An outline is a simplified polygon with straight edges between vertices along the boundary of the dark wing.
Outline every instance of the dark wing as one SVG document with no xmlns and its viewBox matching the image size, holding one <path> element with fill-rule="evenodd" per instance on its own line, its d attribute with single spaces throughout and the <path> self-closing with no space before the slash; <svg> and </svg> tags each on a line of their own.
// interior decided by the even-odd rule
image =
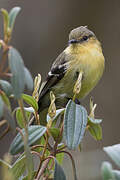
<svg viewBox="0 0 120 180">
<path fill-rule="evenodd" d="M 65 52 L 61 53 L 53 64 L 49 73 L 48 74 L 45 85 L 44 86 L 42 90 L 41 91 L 39 98 L 38 105 L 39 105 L 42 98 L 49 90 L 50 88 L 54 86 L 57 82 L 63 78 L 65 73 L 67 69 L 67 65 Z"/>
</svg>

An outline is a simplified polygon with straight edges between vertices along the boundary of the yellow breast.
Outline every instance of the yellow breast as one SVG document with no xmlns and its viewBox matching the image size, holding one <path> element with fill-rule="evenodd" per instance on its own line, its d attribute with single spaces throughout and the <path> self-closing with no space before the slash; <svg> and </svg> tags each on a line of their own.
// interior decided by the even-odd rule
<svg viewBox="0 0 120 180">
<path fill-rule="evenodd" d="M 100 79 L 103 73 L 104 69 L 104 58 L 101 47 L 99 41 L 96 40 L 96 42 L 89 42 L 84 45 L 76 45 L 76 47 L 70 46 L 64 51 L 68 54 L 71 59 L 70 58 L 68 72 L 66 73 L 65 80 L 67 82 L 70 78 L 70 82 L 72 78 L 76 72 L 76 71 L 80 72 L 81 70 L 83 73 L 83 79 L 80 93 L 78 96 L 78 98 L 82 98 L 86 96 L 96 85 L 97 83 Z M 70 84 L 72 85 L 76 82 L 74 82 Z M 69 76 L 69 79 L 68 78 Z"/>
</svg>

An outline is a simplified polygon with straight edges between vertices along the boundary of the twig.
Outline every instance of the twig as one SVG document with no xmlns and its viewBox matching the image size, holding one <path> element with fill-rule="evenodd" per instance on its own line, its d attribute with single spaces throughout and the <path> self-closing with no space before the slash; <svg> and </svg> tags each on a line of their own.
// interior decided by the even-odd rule
<svg viewBox="0 0 120 180">
<path fill-rule="evenodd" d="M 66 148 L 67 146 L 65 144 L 65 146 L 58 149 L 57 152 L 58 152 Z"/>
<path fill-rule="evenodd" d="M 41 162 L 41 156 L 38 152 L 34 151 L 31 151 L 31 153 L 37 155 L 40 159 Z"/>
<path fill-rule="evenodd" d="M 48 169 L 51 170 L 53 167 L 55 163 L 54 161 L 54 157 L 51 165 Z"/>
<path fill-rule="evenodd" d="M 73 172 L 75 179 L 77 179 L 76 172 L 75 163 L 73 158 L 71 154 L 67 151 L 61 151 L 57 153 L 64 153 L 68 154 L 71 160 L 72 164 Z"/>
<path fill-rule="evenodd" d="M 51 159 L 50 157 L 46 159 L 43 164 L 41 168 L 38 173 L 36 180 L 39 180 L 40 178 L 43 174 L 49 163 Z"/>
<path fill-rule="evenodd" d="M 45 146 L 41 145 L 37 144 L 39 145 L 35 145 L 31 147 L 32 150 L 38 148 L 38 147 L 45 148 L 43 147 Z M 47 146 L 46 149 L 50 150 Z"/>
<path fill-rule="evenodd" d="M 50 158 L 52 159 L 56 158 L 55 157 L 51 155 L 47 157 L 44 159 L 44 161 Z"/>
<path fill-rule="evenodd" d="M 44 160 L 44 157 L 46 150 L 48 142 L 48 133 L 46 133 L 47 137 L 46 135 L 46 140 L 45 145 L 43 150 L 40 164 L 36 174 L 36 178 L 37 177 L 41 168 L 42 164 Z"/>
</svg>

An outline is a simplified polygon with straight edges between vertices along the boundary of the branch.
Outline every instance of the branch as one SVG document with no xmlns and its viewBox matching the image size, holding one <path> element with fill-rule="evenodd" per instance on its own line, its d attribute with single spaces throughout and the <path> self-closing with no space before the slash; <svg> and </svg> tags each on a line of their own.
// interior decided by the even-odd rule
<svg viewBox="0 0 120 180">
<path fill-rule="evenodd" d="M 51 159 L 51 157 L 49 157 L 49 158 L 45 160 L 37 176 L 36 180 L 39 180 L 40 178 L 43 174 L 49 163 Z"/>
<path fill-rule="evenodd" d="M 65 154 L 69 155 L 70 158 L 72 162 L 73 173 L 76 180 L 77 180 L 76 170 L 75 165 L 75 164 L 74 160 L 72 156 L 69 152 L 65 151 L 61 151 L 57 153 L 67 153 Z"/>
</svg>

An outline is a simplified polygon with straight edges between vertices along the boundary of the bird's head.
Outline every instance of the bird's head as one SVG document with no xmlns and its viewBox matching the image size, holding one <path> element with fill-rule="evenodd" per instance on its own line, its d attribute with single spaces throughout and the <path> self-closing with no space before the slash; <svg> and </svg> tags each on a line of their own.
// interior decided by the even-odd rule
<svg viewBox="0 0 120 180">
<path fill-rule="evenodd" d="M 78 47 L 83 46 L 81 47 L 86 46 L 92 44 L 94 44 L 100 46 L 100 44 L 96 37 L 94 33 L 87 28 L 87 26 L 81 26 L 77 28 L 72 30 L 69 35 L 69 39 L 68 44 L 72 46 L 72 47 L 76 47 L 76 46 Z"/>
</svg>

